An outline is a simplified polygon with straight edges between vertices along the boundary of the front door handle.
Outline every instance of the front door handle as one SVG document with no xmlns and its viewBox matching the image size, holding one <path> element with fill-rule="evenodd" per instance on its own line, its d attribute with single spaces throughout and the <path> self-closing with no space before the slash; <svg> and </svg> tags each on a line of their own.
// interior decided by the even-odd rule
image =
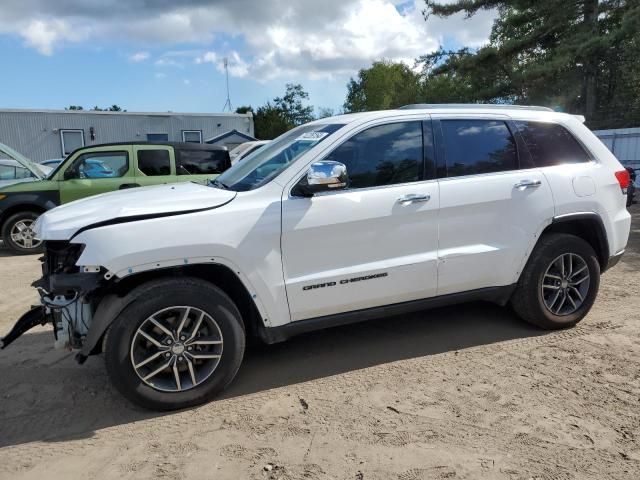
<svg viewBox="0 0 640 480">
<path fill-rule="evenodd" d="M 140 185 L 136 183 L 124 183 L 119 186 L 119 189 L 125 189 L 139 187 Z"/>
<path fill-rule="evenodd" d="M 522 180 L 516 184 L 515 183 L 514 188 L 523 190 L 529 188 L 536 188 L 541 186 L 542 182 L 539 180 Z"/>
<path fill-rule="evenodd" d="M 407 194 L 397 199 L 397 202 L 403 205 L 408 205 L 414 203 L 426 202 L 430 200 L 430 195 L 424 194 Z"/>
</svg>

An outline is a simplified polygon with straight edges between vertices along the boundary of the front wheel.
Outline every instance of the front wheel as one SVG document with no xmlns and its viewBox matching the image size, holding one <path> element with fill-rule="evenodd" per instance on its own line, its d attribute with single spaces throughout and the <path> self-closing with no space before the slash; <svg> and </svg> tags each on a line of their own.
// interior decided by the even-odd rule
<svg viewBox="0 0 640 480">
<path fill-rule="evenodd" d="M 36 239 L 33 228 L 36 220 L 40 214 L 30 211 L 23 211 L 10 216 L 4 224 L 2 231 L 2 236 L 5 246 L 14 253 L 22 255 L 42 253 L 42 241 Z"/>
<path fill-rule="evenodd" d="M 125 397 L 143 407 L 156 410 L 173 410 L 194 406 L 208 401 L 225 388 L 236 375 L 243 357 L 245 346 L 245 334 L 240 314 L 231 299 L 217 287 L 198 279 L 182 278 L 157 281 L 141 287 L 143 291 L 117 318 L 109 329 L 105 343 L 105 359 L 107 370 L 115 386 Z"/>
<path fill-rule="evenodd" d="M 600 266 L 594 250 L 586 241 L 573 235 L 565 234 L 548 234 L 542 237 L 530 257 L 511 300 L 511 305 L 519 316 L 530 323 L 549 329 L 567 328 L 574 325 L 584 318 L 593 305 L 599 288 L 600 274 Z"/>
</svg>

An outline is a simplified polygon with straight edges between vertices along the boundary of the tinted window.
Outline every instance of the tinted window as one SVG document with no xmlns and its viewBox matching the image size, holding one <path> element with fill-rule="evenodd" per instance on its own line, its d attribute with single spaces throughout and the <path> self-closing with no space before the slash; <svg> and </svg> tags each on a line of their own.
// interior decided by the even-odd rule
<svg viewBox="0 0 640 480">
<path fill-rule="evenodd" d="M 329 154 L 326 159 L 340 162 L 346 165 L 351 188 L 360 188 L 396 184 L 416 181 L 422 178 L 422 170 L 423 166 L 422 157 L 422 122 L 404 122 L 376 126 L 355 135 Z"/>
<path fill-rule="evenodd" d="M 160 150 L 140 150 L 137 152 L 138 168 L 141 172 L 148 176 L 154 176 L 169 175 L 171 174 L 169 150 L 164 149 Z"/>
<path fill-rule="evenodd" d="M 212 174 L 219 174 L 230 167 L 230 163 L 228 151 L 222 150 L 179 150 L 176 162 L 176 171 L 177 175 Z"/>
<path fill-rule="evenodd" d="M 517 127 L 523 138 L 531 155 L 535 166 L 539 167 L 543 167 L 569 163 L 576 163 L 585 162 L 590 160 L 589 156 L 569 131 L 560 125 L 548 123 L 536 122 L 516 122 Z"/>
<path fill-rule="evenodd" d="M 65 179 L 80 178 L 92 179 L 109 178 L 115 178 L 124 176 L 129 169 L 128 156 L 127 152 L 96 152 L 83 154 L 74 160 L 73 164 L 65 173 Z"/>
<path fill-rule="evenodd" d="M 451 177 L 513 170 L 518 168 L 517 151 L 515 141 L 504 121 L 480 120 L 441 120 L 447 171 L 447 176 Z"/>
</svg>

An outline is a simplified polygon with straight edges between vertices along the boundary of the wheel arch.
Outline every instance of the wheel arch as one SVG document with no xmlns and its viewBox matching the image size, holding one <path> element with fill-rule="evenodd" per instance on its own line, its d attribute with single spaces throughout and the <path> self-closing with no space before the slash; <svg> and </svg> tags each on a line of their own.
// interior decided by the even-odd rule
<svg viewBox="0 0 640 480">
<path fill-rule="evenodd" d="M 265 328 L 264 322 L 255 301 L 236 273 L 230 267 L 218 263 L 194 264 L 156 269 L 133 274 L 111 283 L 104 292 L 96 310 L 81 352 L 77 358 L 81 363 L 90 355 L 101 353 L 104 337 L 109 327 L 116 317 L 144 291 L 144 285 L 159 280 L 181 277 L 189 277 L 201 279 L 219 288 L 230 297 L 240 312 L 248 339 L 264 338 L 263 332 Z"/>
<path fill-rule="evenodd" d="M 4 228 L 5 222 L 12 216 L 17 213 L 22 212 L 33 212 L 39 214 L 43 213 L 49 209 L 41 205 L 34 203 L 19 203 L 11 206 L 2 211 L 0 215 L 0 231 Z"/>
<path fill-rule="evenodd" d="M 553 233 L 564 233 L 574 235 L 586 241 L 593 248 L 596 253 L 602 273 L 606 270 L 610 255 L 606 230 L 603 222 L 601 218 L 598 214 L 591 212 L 583 212 L 554 217 L 552 221 L 542 232 L 537 242 L 546 234 Z"/>
</svg>

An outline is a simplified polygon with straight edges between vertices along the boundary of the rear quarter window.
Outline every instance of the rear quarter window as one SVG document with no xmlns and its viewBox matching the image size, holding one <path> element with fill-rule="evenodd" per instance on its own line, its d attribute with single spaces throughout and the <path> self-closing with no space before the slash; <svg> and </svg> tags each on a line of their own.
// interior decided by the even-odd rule
<svg viewBox="0 0 640 480">
<path fill-rule="evenodd" d="M 182 149 L 177 152 L 176 167 L 176 171 L 177 175 L 219 174 L 230 168 L 230 159 L 228 151 L 224 150 L 196 150 Z"/>
<path fill-rule="evenodd" d="M 533 163 L 536 167 L 545 167 L 564 164 L 580 163 L 587 162 L 591 160 L 590 156 L 582 146 L 568 130 L 562 126 L 557 124 L 540 122 L 524 121 L 517 121 L 516 125 L 531 155 Z"/>
</svg>

